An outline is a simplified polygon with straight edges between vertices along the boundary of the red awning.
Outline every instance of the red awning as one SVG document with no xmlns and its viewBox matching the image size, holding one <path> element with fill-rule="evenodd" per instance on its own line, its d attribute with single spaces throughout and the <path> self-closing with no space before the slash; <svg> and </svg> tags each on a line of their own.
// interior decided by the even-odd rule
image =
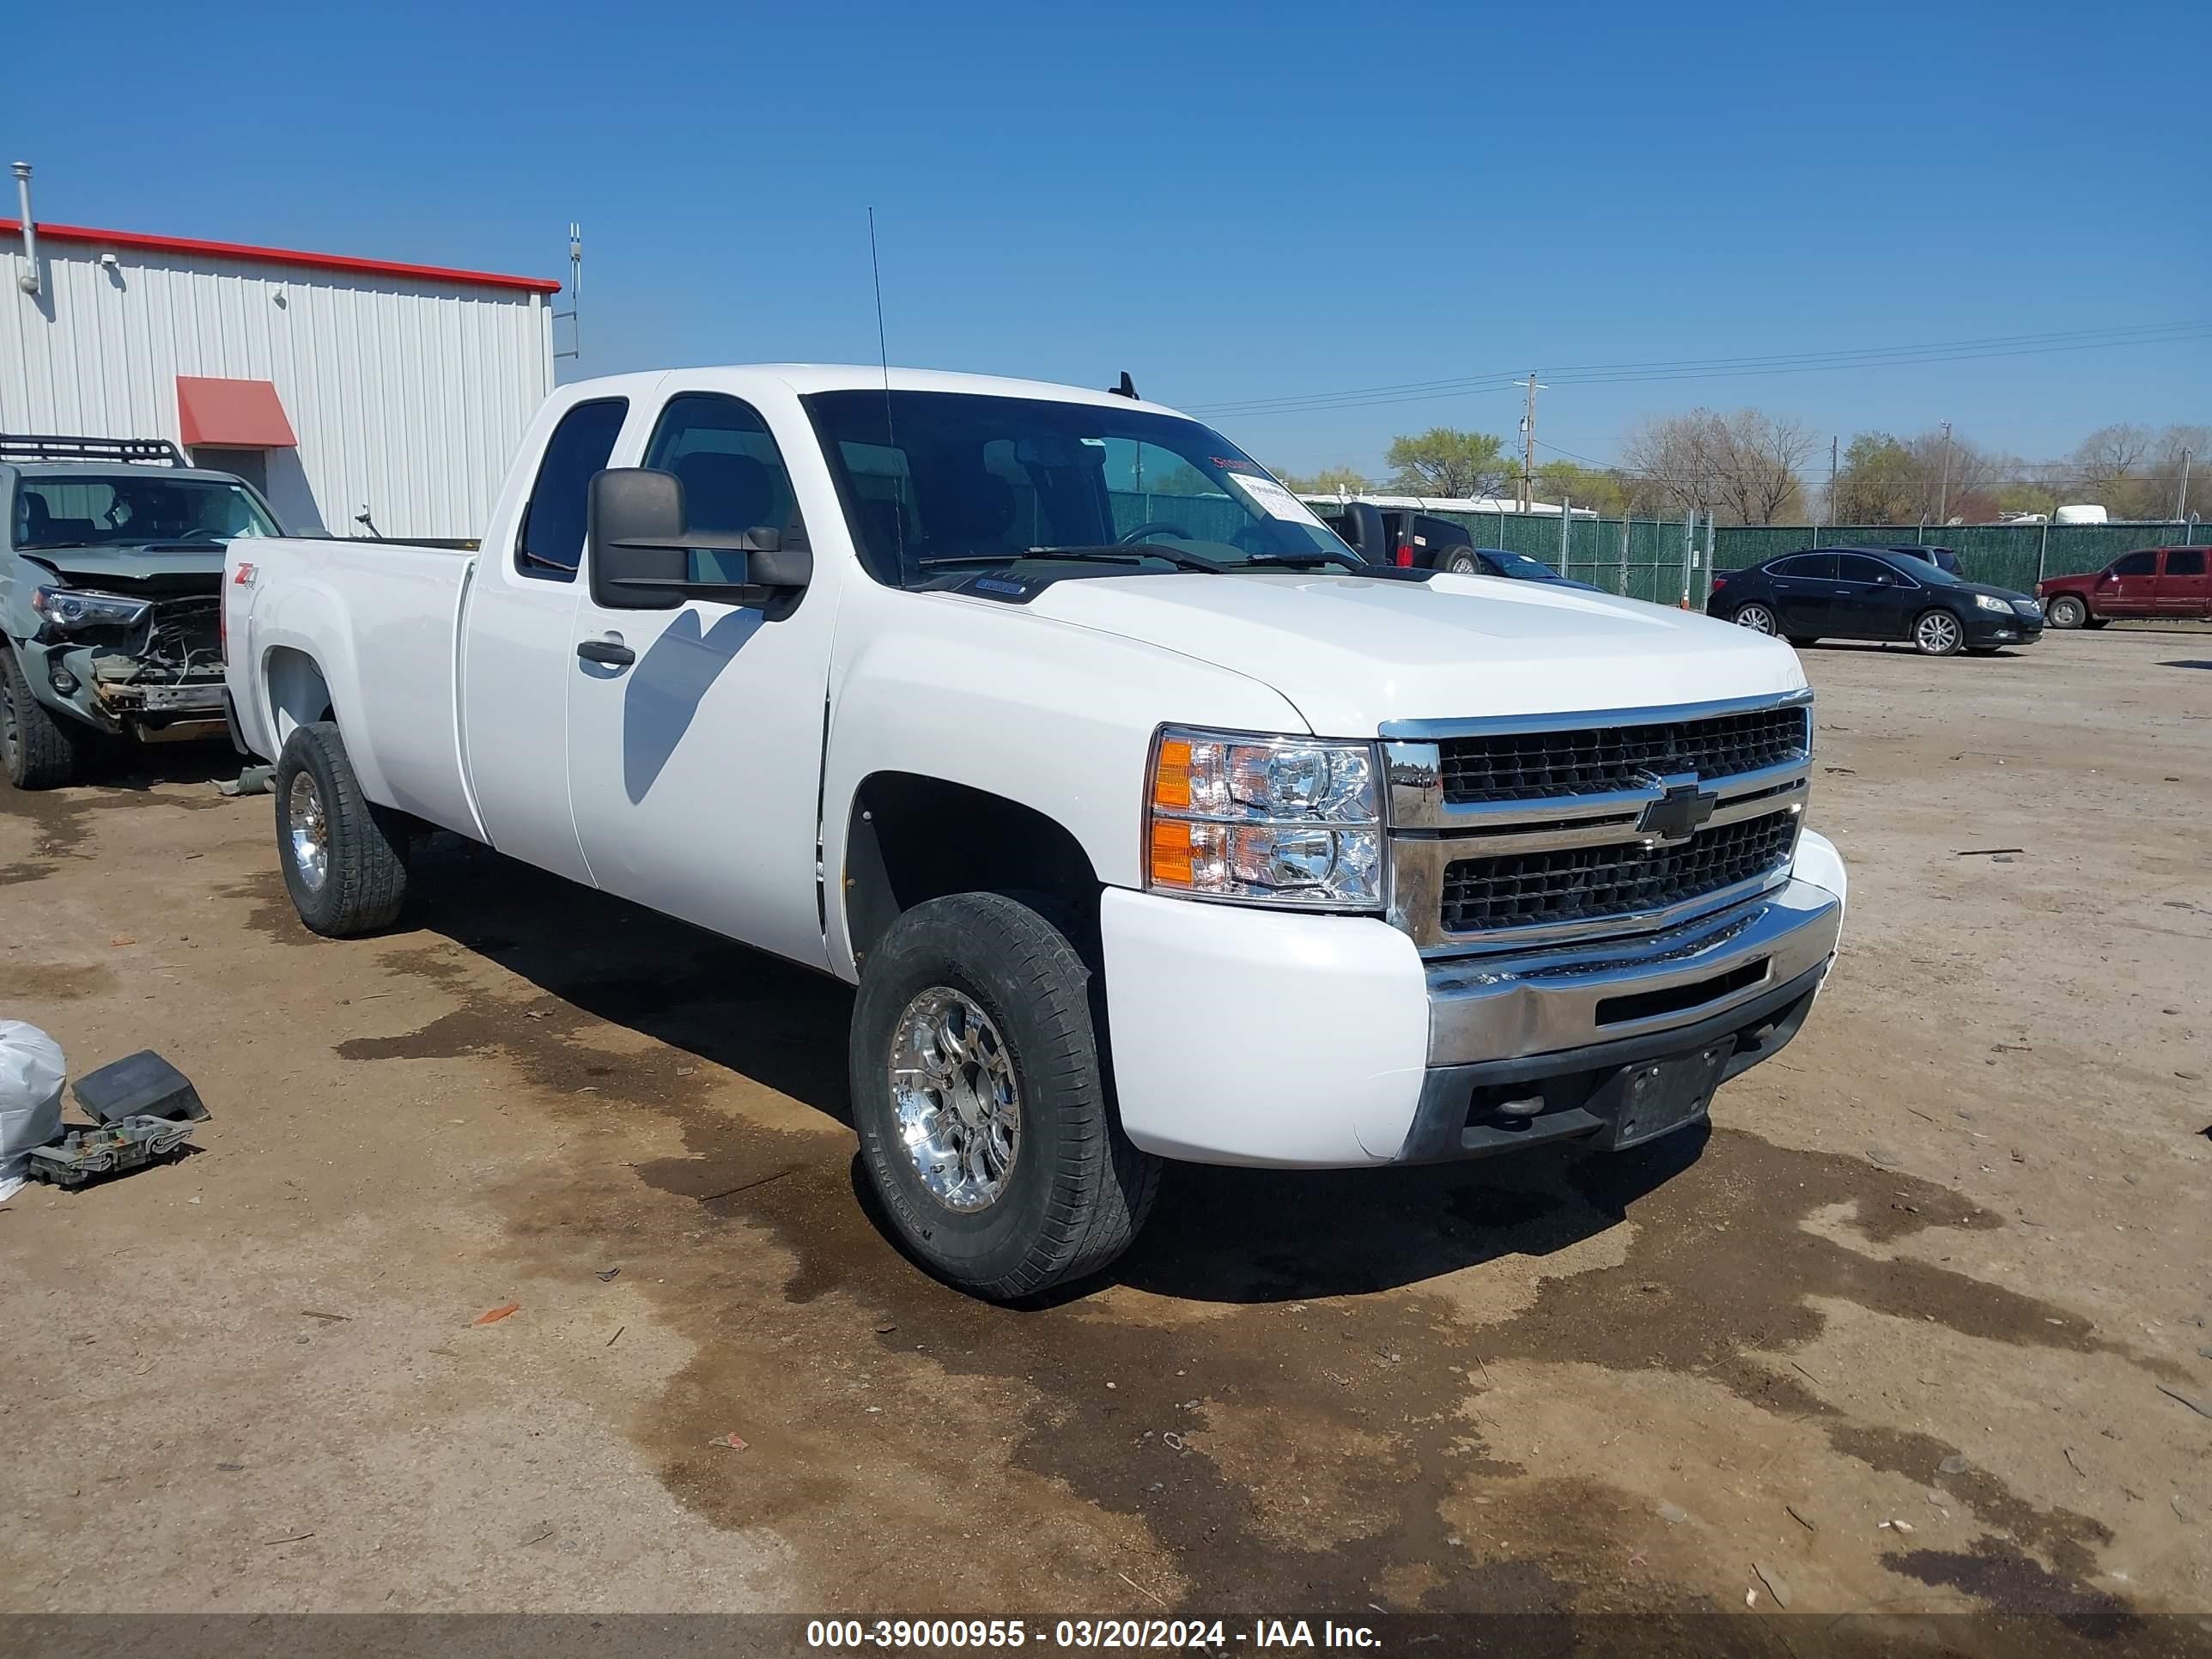
<svg viewBox="0 0 2212 1659">
<path fill-rule="evenodd" d="M 245 448 L 297 447 L 297 441 L 273 384 L 270 381 L 178 376 L 177 388 L 182 441 L 186 447 L 209 446 Z"/>
</svg>

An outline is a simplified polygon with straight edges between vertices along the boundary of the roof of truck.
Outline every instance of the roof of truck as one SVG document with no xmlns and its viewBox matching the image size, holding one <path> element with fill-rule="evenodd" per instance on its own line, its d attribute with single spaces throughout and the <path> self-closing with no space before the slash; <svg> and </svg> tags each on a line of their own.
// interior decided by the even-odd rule
<svg viewBox="0 0 2212 1659">
<path fill-rule="evenodd" d="M 1181 416 L 1179 410 L 1139 399 L 1133 400 L 1103 389 L 969 374 L 873 365 L 779 363 L 706 366 L 669 372 L 696 382 L 727 377 L 733 385 L 750 380 L 777 380 L 799 395 L 833 391 L 882 390 L 957 393 L 984 396 L 1041 398 Z M 662 380 L 663 374 L 605 377 L 605 383 Z M 563 390 L 574 392 L 602 381 L 575 382 Z"/>
</svg>

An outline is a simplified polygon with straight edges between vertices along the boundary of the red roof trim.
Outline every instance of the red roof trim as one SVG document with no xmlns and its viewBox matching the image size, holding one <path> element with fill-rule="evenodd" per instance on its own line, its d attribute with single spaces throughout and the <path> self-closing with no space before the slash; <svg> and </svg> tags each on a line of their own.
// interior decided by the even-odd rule
<svg viewBox="0 0 2212 1659">
<path fill-rule="evenodd" d="M 562 284 L 553 280 L 314 252 L 36 222 L 37 234 L 56 240 L 100 244 L 113 247 L 297 265 L 330 271 L 391 276 L 466 285 L 516 289 L 548 295 L 558 292 Z M 0 218 L 0 234 L 17 234 L 20 221 Z"/>
</svg>

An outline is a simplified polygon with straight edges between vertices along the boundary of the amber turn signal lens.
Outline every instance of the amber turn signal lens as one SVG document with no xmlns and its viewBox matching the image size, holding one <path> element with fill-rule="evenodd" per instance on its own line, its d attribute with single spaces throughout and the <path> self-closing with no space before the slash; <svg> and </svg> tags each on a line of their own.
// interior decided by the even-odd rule
<svg viewBox="0 0 2212 1659">
<path fill-rule="evenodd" d="M 1152 823 L 1151 842 L 1151 881 L 1155 885 L 1188 889 L 1193 884 L 1192 825 L 1188 821 L 1159 820 Z"/>
<path fill-rule="evenodd" d="M 1187 740 L 1170 738 L 1160 743 L 1155 766 L 1152 801 L 1155 808 L 1182 810 L 1189 807 L 1192 744 Z"/>
</svg>

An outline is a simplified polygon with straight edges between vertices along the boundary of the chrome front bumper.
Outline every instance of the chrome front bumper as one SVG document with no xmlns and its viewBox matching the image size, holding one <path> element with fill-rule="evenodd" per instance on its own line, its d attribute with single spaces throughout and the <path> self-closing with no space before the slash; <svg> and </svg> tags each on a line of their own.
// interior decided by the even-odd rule
<svg viewBox="0 0 2212 1659">
<path fill-rule="evenodd" d="M 1821 966 L 1836 952 L 1844 908 L 1835 893 L 1794 878 L 1765 895 L 1670 929 L 1628 939 L 1502 954 L 1429 959 L 1425 964 L 1430 1021 L 1428 1064 L 1433 1067 L 1524 1059 L 1698 1024 L 1753 1003 Z"/>
</svg>

